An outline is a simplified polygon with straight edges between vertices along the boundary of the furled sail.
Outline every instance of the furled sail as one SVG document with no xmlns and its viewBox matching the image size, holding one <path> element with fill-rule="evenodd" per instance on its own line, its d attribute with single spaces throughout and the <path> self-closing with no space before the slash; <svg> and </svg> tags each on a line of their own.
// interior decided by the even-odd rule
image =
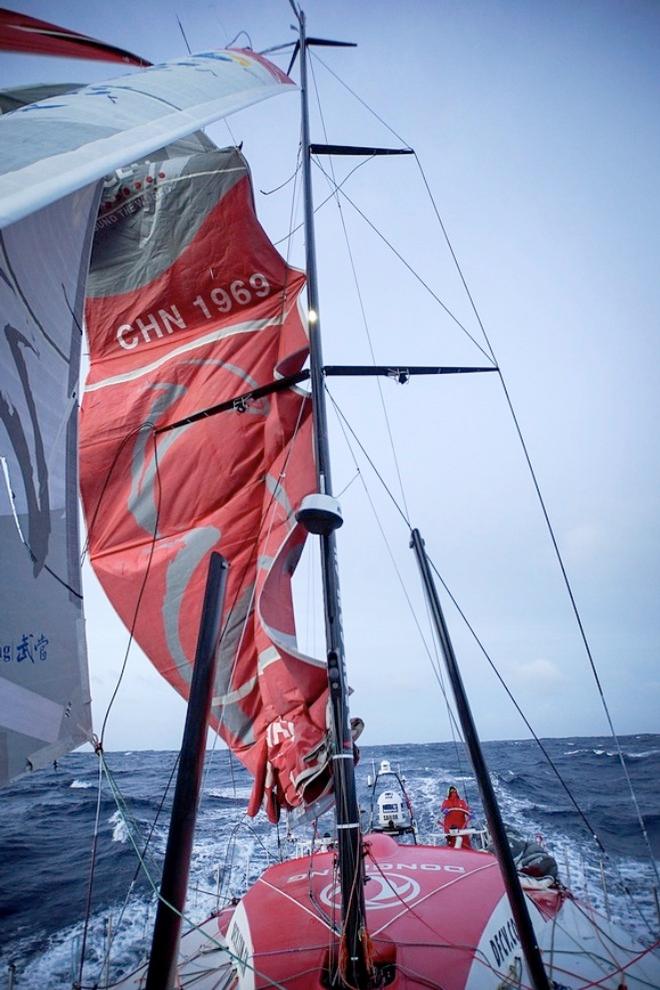
<svg viewBox="0 0 660 990">
<path fill-rule="evenodd" d="M 256 779 L 249 811 L 254 815 L 264 799 L 270 816 L 276 820 L 280 809 L 313 801 L 330 785 L 325 747 L 327 688 L 325 664 L 299 654 L 296 646 L 290 583 L 305 538 L 293 515 L 302 498 L 315 488 L 310 399 L 300 389 L 288 388 L 236 409 L 158 434 L 158 429 L 299 370 L 308 356 L 308 342 L 298 309 L 304 274 L 285 265 L 256 219 L 247 164 L 237 149 L 206 152 L 137 165 L 107 190 L 99 216 L 88 285 L 87 324 L 92 359 L 82 413 L 81 478 L 93 565 L 112 603 L 158 670 L 184 696 L 188 695 L 208 554 L 218 549 L 231 563 L 213 709 L 213 723 Z"/>
</svg>

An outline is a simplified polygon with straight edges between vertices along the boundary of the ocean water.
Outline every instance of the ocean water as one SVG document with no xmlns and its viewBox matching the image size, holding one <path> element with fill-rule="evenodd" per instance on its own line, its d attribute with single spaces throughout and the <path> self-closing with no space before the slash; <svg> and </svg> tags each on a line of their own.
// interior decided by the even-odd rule
<svg viewBox="0 0 660 990">
<path fill-rule="evenodd" d="M 92 753 L 78 752 L 61 760 L 57 768 L 32 774 L 4 790 L 0 830 L 0 932 L 0 986 L 7 986 L 9 966 L 15 964 L 15 990 L 65 990 L 77 977 L 94 825 L 99 807 L 99 830 L 83 986 L 103 985 L 137 965 L 148 949 L 154 913 L 153 885 L 157 886 L 164 852 L 171 790 L 162 802 L 176 753 L 143 751 L 105 754 L 113 784 L 104 778 L 98 805 L 99 760 Z M 568 738 L 543 742 L 607 850 L 604 866 L 608 906 L 612 917 L 648 942 L 658 927 L 650 863 L 611 738 Z M 284 825 L 275 830 L 261 817 L 248 821 L 244 814 L 251 787 L 248 775 L 225 750 L 207 754 L 204 788 L 193 855 L 187 915 L 199 921 L 255 880 L 269 862 L 294 853 Z M 530 837 L 540 836 L 559 863 L 560 878 L 576 892 L 605 911 L 600 853 L 537 746 L 531 741 L 489 742 L 483 746 L 506 822 Z M 421 832 L 432 832 L 448 785 L 455 782 L 479 819 L 481 811 L 476 785 L 463 747 L 441 744 L 364 747 L 357 771 L 361 806 L 368 808 L 367 776 L 374 760 L 389 759 L 405 776 Z M 660 735 L 637 735 L 621 739 L 626 761 L 656 856 L 660 856 Z M 137 860 L 151 831 L 142 869 Z M 321 832 L 332 827 L 321 820 Z"/>
</svg>

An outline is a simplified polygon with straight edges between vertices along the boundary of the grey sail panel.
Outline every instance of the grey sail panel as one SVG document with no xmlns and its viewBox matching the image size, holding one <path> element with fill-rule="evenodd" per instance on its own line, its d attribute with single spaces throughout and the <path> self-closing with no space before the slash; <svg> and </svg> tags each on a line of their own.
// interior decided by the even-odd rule
<svg viewBox="0 0 660 990">
<path fill-rule="evenodd" d="M 42 100 L 74 92 L 81 88 L 84 84 L 68 83 L 49 83 L 23 86 L 0 91 L 0 113 L 5 114 Z"/>
<path fill-rule="evenodd" d="M 0 116 L 0 227 L 10 224 L 117 169 L 180 140 L 228 114 L 294 88 L 292 82 L 278 68 L 252 51 L 212 51 L 176 60 L 131 74 L 25 106 Z"/>
<path fill-rule="evenodd" d="M 54 97 L 76 92 L 84 88 L 83 84 L 69 83 L 58 84 L 51 83 L 16 87 L 5 90 L 0 90 L 0 115 L 12 112 L 34 103 Z M 148 155 L 148 160 L 157 161 L 207 151 L 212 151 L 216 149 L 214 142 L 202 131 L 196 131 L 164 147 L 156 149 Z"/>
<path fill-rule="evenodd" d="M 84 637 L 78 516 L 78 389 L 84 288 L 100 188 L 94 183 L 7 227 L 0 235 L 0 630 L 0 783 L 42 766 L 88 739 L 91 733 L 90 690 Z"/>
</svg>

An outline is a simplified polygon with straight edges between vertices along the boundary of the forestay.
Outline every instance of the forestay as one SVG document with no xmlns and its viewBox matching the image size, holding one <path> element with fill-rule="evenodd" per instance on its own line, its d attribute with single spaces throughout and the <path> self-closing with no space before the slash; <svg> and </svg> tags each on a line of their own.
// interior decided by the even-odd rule
<svg viewBox="0 0 660 990">
<path fill-rule="evenodd" d="M 212 721 L 256 779 L 249 812 L 256 813 L 264 797 L 270 818 L 277 819 L 280 807 L 309 803 L 330 785 L 326 749 L 327 678 L 325 664 L 297 653 L 290 582 L 305 539 L 294 512 L 304 496 L 315 489 L 310 399 L 297 388 L 288 388 L 237 409 L 159 434 L 155 430 L 301 369 L 308 356 L 308 341 L 297 305 L 305 275 L 285 264 L 257 222 L 247 165 L 237 149 L 194 154 L 136 166 L 107 192 L 98 220 L 88 288 L 87 323 L 92 361 L 82 410 L 81 479 L 93 565 L 110 599 L 158 670 L 184 697 L 188 694 L 209 552 L 219 550 L 231 564 Z"/>
</svg>

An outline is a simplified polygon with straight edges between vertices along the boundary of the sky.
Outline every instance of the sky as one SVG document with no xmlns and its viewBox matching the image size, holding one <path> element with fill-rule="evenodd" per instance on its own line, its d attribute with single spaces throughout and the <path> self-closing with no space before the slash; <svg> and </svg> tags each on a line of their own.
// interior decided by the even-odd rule
<svg viewBox="0 0 660 990">
<path fill-rule="evenodd" d="M 322 49 L 314 67 L 324 114 L 314 119 L 313 139 L 346 143 L 401 143 L 338 83 L 324 62 L 416 151 L 507 383 L 553 523 L 616 727 L 622 733 L 660 732 L 659 502 L 658 390 L 660 213 L 657 191 L 660 157 L 657 103 L 660 79 L 660 8 L 652 2 L 389 2 L 310 2 L 305 5 L 311 34 L 357 42 L 357 49 Z M 496 374 L 382 383 L 410 518 L 425 537 L 428 551 L 538 733 L 543 736 L 596 735 L 608 728 L 520 445 Z M 359 477 L 341 430 L 331 414 L 335 492 L 340 492 L 345 521 L 338 540 L 352 713 L 366 719 L 365 744 L 450 739 L 445 705 L 363 487 L 365 481 L 427 641 L 428 624 L 406 527 L 363 461 Z M 91 3 L 26 2 L 20 9 L 159 61 L 184 52 L 177 14 L 193 51 L 224 46 L 245 29 L 256 50 L 290 40 L 291 11 L 286 0 L 239 3 L 117 2 L 106 17 Z M 344 199 L 342 207 L 377 362 L 399 364 L 484 364 L 481 353 Z M 343 188 L 480 343 L 480 330 L 447 249 L 415 159 L 404 157 L 369 161 L 349 178 Z M 299 131 L 295 93 L 243 112 L 208 132 L 217 144 L 240 140 L 253 171 L 259 217 L 275 242 L 288 233 L 291 185 L 265 196 L 292 175 Z M 366 363 L 371 359 L 337 206 L 332 199 L 316 213 L 325 363 Z M 109 724 L 107 749 L 178 748 L 185 706 L 134 646 Z M 482 738 L 520 738 L 528 734 L 450 604 L 446 614 Z M 87 632 L 96 727 L 101 722 L 125 653 L 127 635 L 87 566 L 85 574 Z M 399 500 L 401 496 L 376 383 L 332 380 L 331 393 Z M 1 54 L 2 86 L 51 81 L 93 81 L 117 75 L 115 66 Z M 318 549 L 308 548 L 297 573 L 299 635 L 303 648 L 322 653 Z M 325 177 L 315 171 L 316 202 L 329 195 Z M 290 260 L 302 265 L 304 240 L 298 234 Z M 353 166 L 340 162 L 339 177 Z"/>
</svg>

